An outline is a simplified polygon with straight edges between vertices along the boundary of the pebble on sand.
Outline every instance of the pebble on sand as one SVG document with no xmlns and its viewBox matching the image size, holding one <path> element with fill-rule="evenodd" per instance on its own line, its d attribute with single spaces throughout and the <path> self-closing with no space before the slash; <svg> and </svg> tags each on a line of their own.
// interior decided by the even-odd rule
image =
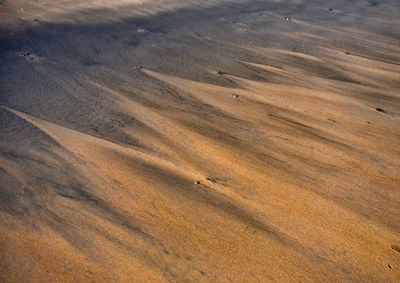
<svg viewBox="0 0 400 283">
<path fill-rule="evenodd" d="M 391 248 L 393 250 L 399 253 L 400 253 L 400 246 L 392 245 Z"/>
</svg>

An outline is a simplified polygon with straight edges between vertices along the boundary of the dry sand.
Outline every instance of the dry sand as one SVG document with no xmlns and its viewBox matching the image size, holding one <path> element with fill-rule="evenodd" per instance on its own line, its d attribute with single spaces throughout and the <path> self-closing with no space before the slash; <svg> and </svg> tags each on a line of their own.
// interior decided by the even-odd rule
<svg viewBox="0 0 400 283">
<path fill-rule="evenodd" d="M 0 282 L 335 282 L 400 282 L 400 5 L 398 0 L 270 1 L 128 1 L 72 0 L 56 1 L 0 0 Z"/>
</svg>

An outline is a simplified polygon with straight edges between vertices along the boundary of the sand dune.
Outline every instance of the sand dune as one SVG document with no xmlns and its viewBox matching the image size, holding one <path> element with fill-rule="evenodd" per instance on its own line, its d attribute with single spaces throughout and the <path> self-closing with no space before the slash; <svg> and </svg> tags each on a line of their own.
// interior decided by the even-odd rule
<svg viewBox="0 0 400 283">
<path fill-rule="evenodd" d="M 400 274 L 400 36 L 399 4 L 395 0 L 365 1 L 215 1 L 100 1 L 40 1 L 0 0 L 0 281 L 5 282 L 302 282 L 399 282 Z"/>
</svg>

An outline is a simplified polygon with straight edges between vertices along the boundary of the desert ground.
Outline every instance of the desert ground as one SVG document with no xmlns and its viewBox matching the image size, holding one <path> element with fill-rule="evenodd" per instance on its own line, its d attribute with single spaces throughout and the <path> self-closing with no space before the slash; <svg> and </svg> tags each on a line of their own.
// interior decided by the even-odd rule
<svg viewBox="0 0 400 283">
<path fill-rule="evenodd" d="M 295 0 L 185 0 L 58 0 L 0 0 L 0 282 L 400 282 L 400 4 L 398 0 Z"/>
</svg>

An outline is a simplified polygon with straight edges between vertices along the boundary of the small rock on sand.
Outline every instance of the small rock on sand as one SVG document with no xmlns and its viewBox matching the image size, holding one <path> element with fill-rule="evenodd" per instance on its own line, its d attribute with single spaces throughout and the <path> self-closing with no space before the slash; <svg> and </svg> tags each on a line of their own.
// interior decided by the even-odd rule
<svg viewBox="0 0 400 283">
<path fill-rule="evenodd" d="M 400 253 L 400 247 L 395 245 L 392 245 L 391 248 L 393 250 L 399 253 Z"/>
<path fill-rule="evenodd" d="M 208 178 L 204 178 L 211 183 L 216 183 L 217 182 L 215 178 L 214 178 L 206 177 Z"/>
</svg>

